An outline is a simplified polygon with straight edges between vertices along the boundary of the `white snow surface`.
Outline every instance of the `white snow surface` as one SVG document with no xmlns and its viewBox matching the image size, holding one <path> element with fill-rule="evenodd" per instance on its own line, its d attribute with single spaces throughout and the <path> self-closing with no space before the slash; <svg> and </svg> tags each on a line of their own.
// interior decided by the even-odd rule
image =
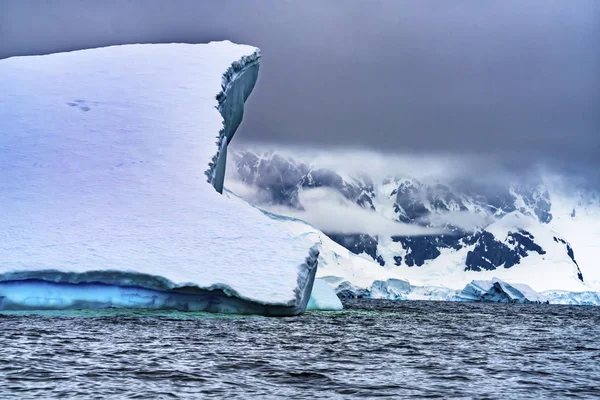
<svg viewBox="0 0 600 400">
<path fill-rule="evenodd" d="M 553 219 L 549 225 L 556 231 L 561 232 L 563 238 L 567 240 L 575 251 L 575 258 L 580 268 L 587 286 L 596 291 L 600 292 L 600 259 L 598 255 L 600 248 L 600 198 L 595 194 L 591 195 L 582 191 L 573 190 L 564 186 L 558 179 L 548 179 L 546 184 L 550 189 Z"/>
<path fill-rule="evenodd" d="M 0 281 L 16 276 L 36 277 L 39 271 L 51 270 L 43 279 L 69 282 L 86 281 L 85 274 L 94 271 L 105 271 L 107 278 L 119 270 L 122 283 L 144 285 L 147 280 L 137 278 L 141 274 L 159 278 L 165 287 L 195 286 L 204 288 L 225 287 L 237 292 L 240 297 L 266 304 L 294 304 L 301 283 L 307 273 L 305 262 L 313 243 L 290 232 L 252 206 L 220 195 L 206 181 L 204 172 L 216 151 L 217 134 L 224 124 L 215 97 L 222 89 L 222 75 L 234 62 L 259 51 L 254 47 L 223 42 L 198 45 L 179 44 L 127 45 L 40 56 L 18 57 L 0 60 L 0 253 Z"/>
</svg>

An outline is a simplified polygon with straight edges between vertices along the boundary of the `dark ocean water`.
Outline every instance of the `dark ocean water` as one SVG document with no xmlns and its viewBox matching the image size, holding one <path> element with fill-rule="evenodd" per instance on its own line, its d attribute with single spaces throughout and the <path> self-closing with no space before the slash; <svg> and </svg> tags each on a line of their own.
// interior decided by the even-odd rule
<svg viewBox="0 0 600 400">
<path fill-rule="evenodd" d="M 600 307 L 532 305 L 507 305 L 434 302 L 360 301 L 347 303 L 344 312 L 315 312 L 292 318 L 237 317 L 196 313 L 122 311 L 18 313 L 0 314 L 0 397 L 27 398 L 225 398 L 349 398 L 354 397 L 497 398 L 600 397 Z"/>
</svg>

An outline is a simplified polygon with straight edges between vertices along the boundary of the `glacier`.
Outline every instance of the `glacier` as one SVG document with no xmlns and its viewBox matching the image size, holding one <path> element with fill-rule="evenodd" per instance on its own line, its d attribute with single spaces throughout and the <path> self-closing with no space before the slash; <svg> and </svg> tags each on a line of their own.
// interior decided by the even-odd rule
<svg viewBox="0 0 600 400">
<path fill-rule="evenodd" d="M 0 60 L 0 295 L 0 309 L 116 307 L 170 308 L 174 309 L 278 315 L 295 315 L 305 311 L 311 294 L 320 251 L 313 241 L 298 237 L 248 203 L 222 195 L 228 145 L 242 119 L 244 104 L 257 80 L 261 54 L 258 48 L 224 41 L 205 44 L 163 44 L 125 45 L 40 56 L 16 57 Z"/>
</svg>

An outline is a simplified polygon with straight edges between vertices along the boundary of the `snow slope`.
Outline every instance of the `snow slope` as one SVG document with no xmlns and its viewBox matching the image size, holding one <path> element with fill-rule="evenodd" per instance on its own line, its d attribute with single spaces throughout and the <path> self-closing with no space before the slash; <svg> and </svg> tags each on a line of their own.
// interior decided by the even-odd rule
<svg viewBox="0 0 600 400">
<path fill-rule="evenodd" d="M 94 284 L 135 287 L 157 291 L 226 294 L 210 301 L 220 303 L 232 297 L 259 306 L 259 312 L 269 314 L 297 314 L 305 310 L 314 279 L 317 252 L 310 241 L 297 237 L 253 207 L 218 194 L 205 178 L 216 187 L 225 161 L 222 154 L 241 119 L 243 103 L 256 81 L 260 51 L 253 47 L 224 42 L 199 45 L 178 44 L 126 45 L 41 56 L 19 57 L 0 60 L 0 258 L 0 292 L 12 282 L 32 279 L 56 284 L 53 294 L 61 291 L 61 285 Z M 35 299 L 33 304 L 73 304 L 74 298 L 57 295 L 50 303 Z M 257 308 L 224 307 L 209 310 L 256 312 Z"/>
<path fill-rule="evenodd" d="M 571 190 L 555 179 L 549 179 L 546 183 L 551 190 L 552 211 L 554 218 L 549 224 L 556 232 L 568 232 L 565 236 L 575 252 L 574 256 L 585 279 L 586 285 L 595 290 L 600 292 L 600 197 L 596 194 L 592 194 Z"/>
</svg>

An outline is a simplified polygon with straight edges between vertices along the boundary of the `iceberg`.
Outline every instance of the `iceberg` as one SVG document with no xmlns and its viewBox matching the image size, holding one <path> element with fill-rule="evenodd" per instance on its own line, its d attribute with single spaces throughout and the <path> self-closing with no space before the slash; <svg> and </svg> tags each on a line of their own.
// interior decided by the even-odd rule
<svg viewBox="0 0 600 400">
<path fill-rule="evenodd" d="M 499 279 L 495 278 L 491 280 L 475 280 L 466 285 L 464 289 L 457 295 L 457 300 L 470 301 L 492 302 L 499 303 L 539 303 L 543 301 L 542 297 L 536 292 L 528 286 L 524 284 L 509 284 Z"/>
<path fill-rule="evenodd" d="M 541 293 L 545 301 L 551 304 L 574 305 L 600 305 L 600 293 L 593 291 L 576 292 L 560 291 L 548 291 Z"/>
<path fill-rule="evenodd" d="M 311 296 L 306 310 L 320 310 L 337 311 L 343 309 L 343 305 L 333 289 L 329 285 L 326 280 L 320 278 L 315 280 Z"/>
<path fill-rule="evenodd" d="M 382 280 L 377 280 L 373 282 L 370 288 L 370 297 L 378 299 L 391 299 L 398 300 L 407 299 L 407 295 L 411 292 L 411 286 L 409 282 L 405 280 L 397 279 L 388 279 L 384 281 Z"/>
<path fill-rule="evenodd" d="M 163 308 L 272 315 L 295 315 L 305 311 L 313 287 L 319 251 L 313 242 L 296 236 L 252 206 L 219 194 L 222 190 L 227 147 L 242 119 L 244 104 L 257 81 L 260 58 L 259 49 L 225 41 L 199 45 L 177 44 L 125 45 L 40 56 L 14 57 L 0 61 L 0 305 L 0 309 L 123 307 Z"/>
<path fill-rule="evenodd" d="M 508 283 L 496 278 L 489 280 L 485 280 L 473 281 L 466 285 L 464 289 L 453 298 L 453 300 L 462 301 L 492 302 L 507 303 L 519 303 L 523 304 L 532 303 L 541 303 L 571 305 L 600 305 L 600 293 L 592 291 L 586 291 L 576 292 L 560 290 L 553 290 L 538 292 L 527 285 L 519 283 Z"/>
</svg>

